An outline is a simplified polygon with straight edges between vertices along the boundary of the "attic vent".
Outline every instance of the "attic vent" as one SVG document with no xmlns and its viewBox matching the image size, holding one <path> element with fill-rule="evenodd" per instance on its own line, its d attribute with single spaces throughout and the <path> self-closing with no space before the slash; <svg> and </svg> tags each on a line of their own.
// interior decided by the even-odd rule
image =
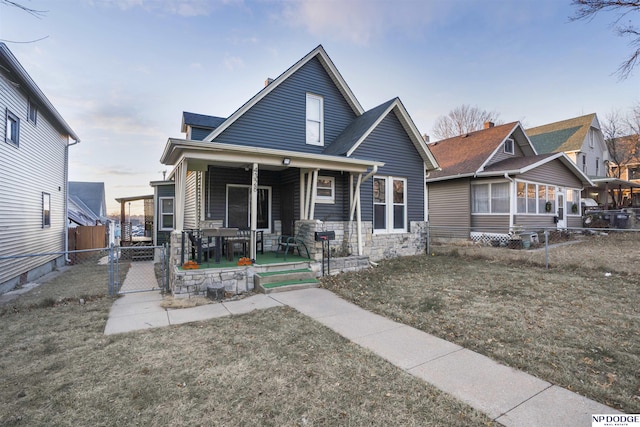
<svg viewBox="0 0 640 427">
<path fill-rule="evenodd" d="M 272 83 L 275 80 L 272 78 L 267 78 L 264 83 L 264 85 L 265 87 Z"/>
</svg>

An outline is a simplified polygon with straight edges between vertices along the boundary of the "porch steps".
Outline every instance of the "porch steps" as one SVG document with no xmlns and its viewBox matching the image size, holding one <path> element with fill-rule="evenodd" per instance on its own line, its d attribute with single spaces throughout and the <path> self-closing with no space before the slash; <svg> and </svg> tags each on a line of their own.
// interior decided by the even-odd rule
<svg viewBox="0 0 640 427">
<path fill-rule="evenodd" d="M 254 276 L 254 285 L 257 291 L 267 294 L 271 293 L 310 288 L 319 286 L 319 282 L 315 277 L 315 273 L 306 267 L 301 269 L 295 269 L 274 271 L 270 271 L 258 273 Z"/>
</svg>

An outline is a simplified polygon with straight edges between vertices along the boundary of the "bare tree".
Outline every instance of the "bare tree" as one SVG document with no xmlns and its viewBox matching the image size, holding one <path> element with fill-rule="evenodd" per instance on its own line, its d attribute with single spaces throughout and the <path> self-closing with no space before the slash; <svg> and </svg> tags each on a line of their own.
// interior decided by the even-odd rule
<svg viewBox="0 0 640 427">
<path fill-rule="evenodd" d="M 632 52 L 628 59 L 622 62 L 615 73 L 621 80 L 626 79 L 630 75 L 634 68 L 640 61 L 640 29 L 631 24 L 631 18 L 628 24 L 621 24 L 621 21 L 629 14 L 633 12 L 640 12 L 640 0 L 572 0 L 572 4 L 578 8 L 574 16 L 570 18 L 572 21 L 593 19 L 595 15 L 602 11 L 615 11 L 619 14 L 612 24 L 619 36 L 632 38 L 629 44 L 632 48 Z"/>
<path fill-rule="evenodd" d="M 485 122 L 492 122 L 497 123 L 499 113 L 482 110 L 476 106 L 472 106 L 464 104 L 453 109 L 445 116 L 440 116 L 436 121 L 433 130 L 433 134 L 437 140 L 444 139 L 461 135 L 478 130 L 482 129 Z"/>
<path fill-rule="evenodd" d="M 611 159 L 608 165 L 609 171 L 609 176 L 619 179 L 622 172 L 621 167 L 630 162 L 637 154 L 638 149 L 637 144 L 634 144 L 633 137 L 630 136 L 631 128 L 629 124 L 629 119 L 623 118 L 618 110 L 614 110 L 607 114 L 602 122 L 602 133 L 604 137 L 604 141 L 607 145 Z"/>
<path fill-rule="evenodd" d="M 44 10 L 39 10 L 26 6 L 20 2 L 13 0 L 0 0 L 0 6 L 4 6 L 13 7 L 17 8 L 39 19 L 45 16 L 48 11 Z M 3 39 L 0 39 L 1 42 L 16 43 L 32 43 L 40 41 L 49 37 L 47 36 L 41 38 L 33 40 L 23 41 L 19 41 Z"/>
</svg>

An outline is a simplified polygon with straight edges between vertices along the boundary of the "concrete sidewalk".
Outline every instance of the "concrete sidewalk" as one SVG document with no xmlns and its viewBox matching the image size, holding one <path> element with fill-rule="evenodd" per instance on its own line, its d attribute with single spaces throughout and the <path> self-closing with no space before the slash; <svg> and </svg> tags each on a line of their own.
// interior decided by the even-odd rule
<svg viewBox="0 0 640 427">
<path fill-rule="evenodd" d="M 315 288 L 267 295 L 260 294 L 240 300 L 185 309 L 166 310 L 160 307 L 161 296 L 157 291 L 126 295 L 115 302 L 109 314 L 105 334 L 111 334 L 215 318 L 283 305 L 287 305 L 323 324 L 346 338 L 378 355 L 398 367 L 461 400 L 505 426 L 543 426 L 547 427 L 592 426 L 590 414 L 614 414 L 620 412 L 520 371 L 501 365 L 486 357 L 413 328 L 372 313 L 342 299 L 328 290 Z"/>
</svg>

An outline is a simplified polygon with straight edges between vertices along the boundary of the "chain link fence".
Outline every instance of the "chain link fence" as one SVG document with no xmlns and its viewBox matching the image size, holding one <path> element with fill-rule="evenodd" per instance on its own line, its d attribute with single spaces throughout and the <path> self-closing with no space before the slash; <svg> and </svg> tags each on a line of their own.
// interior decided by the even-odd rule
<svg viewBox="0 0 640 427">
<path fill-rule="evenodd" d="M 540 266 L 548 269 L 561 266 L 609 271 L 620 271 L 637 275 L 637 260 L 640 256 L 640 229 L 583 228 L 521 228 L 511 231 L 500 228 L 482 227 L 484 228 L 428 226 L 427 231 L 427 253 L 431 255 L 446 254 L 461 255 L 491 260 Z"/>
<path fill-rule="evenodd" d="M 152 290 L 168 290 L 167 260 L 168 251 L 166 246 L 123 247 L 113 246 L 108 248 L 104 248 L 57 252 L 0 256 L 0 264 L 7 272 L 26 270 L 21 266 L 28 266 L 27 272 L 17 274 L 14 278 L 0 278 L 0 282 L 5 282 L 6 286 L 0 293 L 0 301 L 8 302 L 37 288 L 36 294 L 45 299 L 77 298 L 84 299 L 107 295 L 114 296 L 119 294 Z M 46 287 L 41 287 L 43 283 L 51 284 Z"/>
</svg>

